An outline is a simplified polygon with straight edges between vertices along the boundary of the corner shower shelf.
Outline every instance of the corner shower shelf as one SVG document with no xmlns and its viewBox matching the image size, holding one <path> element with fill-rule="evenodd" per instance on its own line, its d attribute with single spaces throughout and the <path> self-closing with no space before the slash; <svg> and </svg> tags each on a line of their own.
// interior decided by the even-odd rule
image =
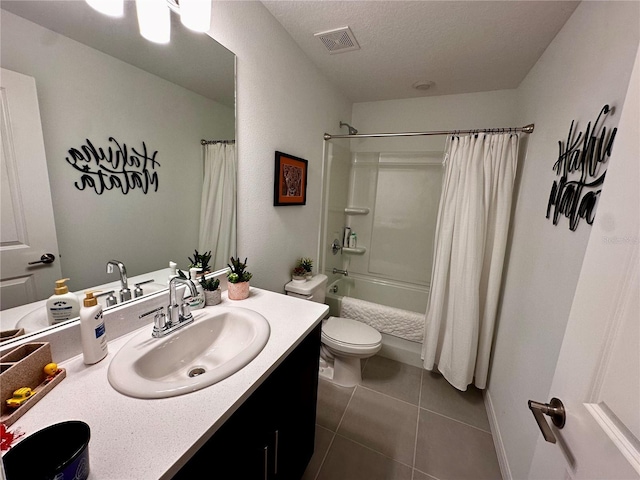
<svg viewBox="0 0 640 480">
<path fill-rule="evenodd" d="M 348 215 L 367 215 L 370 211 L 370 209 L 366 207 L 345 207 L 344 212 Z"/>
<path fill-rule="evenodd" d="M 367 252 L 365 247 L 354 247 L 356 248 L 343 247 L 342 250 L 343 253 L 359 255 L 362 255 Z"/>
</svg>

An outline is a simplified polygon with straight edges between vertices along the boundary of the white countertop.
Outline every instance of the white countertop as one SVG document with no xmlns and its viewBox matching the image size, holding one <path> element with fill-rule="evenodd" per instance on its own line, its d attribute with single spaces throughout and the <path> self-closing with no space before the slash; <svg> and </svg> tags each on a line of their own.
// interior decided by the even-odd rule
<svg viewBox="0 0 640 480">
<path fill-rule="evenodd" d="M 251 287 L 250 297 L 242 301 L 230 301 L 224 291 L 222 305 L 252 309 L 263 315 L 269 322 L 271 331 L 268 343 L 256 358 L 237 373 L 209 387 L 184 395 L 163 399 L 143 400 L 122 395 L 110 386 L 107 377 L 109 363 L 115 354 L 139 329 L 109 341 L 109 354 L 103 361 L 91 366 L 84 365 L 81 354 L 58 364 L 66 369 L 67 377 L 14 424 L 10 429 L 20 429 L 27 436 L 44 427 L 67 420 L 82 420 L 91 427 L 91 438 L 89 446 L 91 474 L 88 479 L 167 479 L 172 477 L 241 404 L 320 321 L 328 311 L 327 305 L 298 299 L 281 294 Z M 152 323 L 141 328 L 148 329 L 151 338 Z"/>
</svg>

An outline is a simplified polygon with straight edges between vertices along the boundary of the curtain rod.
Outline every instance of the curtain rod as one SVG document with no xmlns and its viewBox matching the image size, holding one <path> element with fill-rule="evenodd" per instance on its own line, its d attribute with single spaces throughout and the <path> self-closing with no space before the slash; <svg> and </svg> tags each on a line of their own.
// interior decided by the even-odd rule
<svg viewBox="0 0 640 480">
<path fill-rule="evenodd" d="M 209 140 L 201 139 L 201 145 L 214 144 L 220 144 L 218 143 L 227 144 L 235 144 L 235 140 Z"/>
<path fill-rule="evenodd" d="M 514 133 L 521 132 L 529 134 L 533 133 L 535 125 L 534 124 L 530 124 L 523 127 L 496 128 L 486 129 L 460 130 L 439 131 L 419 132 L 380 133 L 347 135 L 333 135 L 326 133 L 324 135 L 324 140 L 329 140 L 333 138 L 356 138 L 379 137 L 419 136 L 442 135 L 456 135 L 465 134 L 488 133 Z"/>
</svg>

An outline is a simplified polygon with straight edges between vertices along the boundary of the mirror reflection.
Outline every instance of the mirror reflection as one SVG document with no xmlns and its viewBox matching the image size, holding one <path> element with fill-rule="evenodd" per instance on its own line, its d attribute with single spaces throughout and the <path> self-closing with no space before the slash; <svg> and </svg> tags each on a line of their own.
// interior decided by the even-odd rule
<svg viewBox="0 0 640 480">
<path fill-rule="evenodd" d="M 235 176 L 235 55 L 206 35 L 185 30 L 173 13 L 171 42 L 165 46 L 151 43 L 139 36 L 134 2 L 125 2 L 125 16 L 115 19 L 98 14 L 82 1 L 1 1 L 1 40 L 3 143 L 13 145 L 13 152 L 2 151 L 2 186 L 1 293 L 2 310 L 48 298 L 54 291 L 55 281 L 66 277 L 69 290 L 77 292 L 106 284 L 114 287 L 116 299 L 122 286 L 122 274 L 117 268 L 108 273 L 107 263 L 114 260 L 125 264 L 131 293 L 135 282 L 147 281 L 145 294 L 166 287 L 169 262 L 175 262 L 179 269 L 187 271 L 195 250 L 212 252 L 212 271 L 226 266 L 227 252 L 235 252 L 235 184 L 222 200 L 211 193 L 221 172 L 211 162 L 218 161 Z M 3 85 L 15 79 L 6 71 L 14 72 L 18 86 L 32 78 L 34 93 Z M 40 260 L 48 254 L 56 256 L 52 264 Z M 224 141 L 201 145 L 201 140 Z"/>
</svg>

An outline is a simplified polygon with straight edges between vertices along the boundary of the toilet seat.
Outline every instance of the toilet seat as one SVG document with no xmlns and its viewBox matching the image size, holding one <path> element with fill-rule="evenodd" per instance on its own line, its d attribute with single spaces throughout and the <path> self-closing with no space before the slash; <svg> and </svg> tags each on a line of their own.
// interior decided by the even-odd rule
<svg viewBox="0 0 640 480">
<path fill-rule="evenodd" d="M 356 355 L 373 355 L 381 348 L 382 338 L 381 333 L 368 325 L 358 321 L 346 318 L 338 317 L 330 317 L 322 324 L 322 342 L 328 347 L 334 349 L 340 353 Z"/>
</svg>

